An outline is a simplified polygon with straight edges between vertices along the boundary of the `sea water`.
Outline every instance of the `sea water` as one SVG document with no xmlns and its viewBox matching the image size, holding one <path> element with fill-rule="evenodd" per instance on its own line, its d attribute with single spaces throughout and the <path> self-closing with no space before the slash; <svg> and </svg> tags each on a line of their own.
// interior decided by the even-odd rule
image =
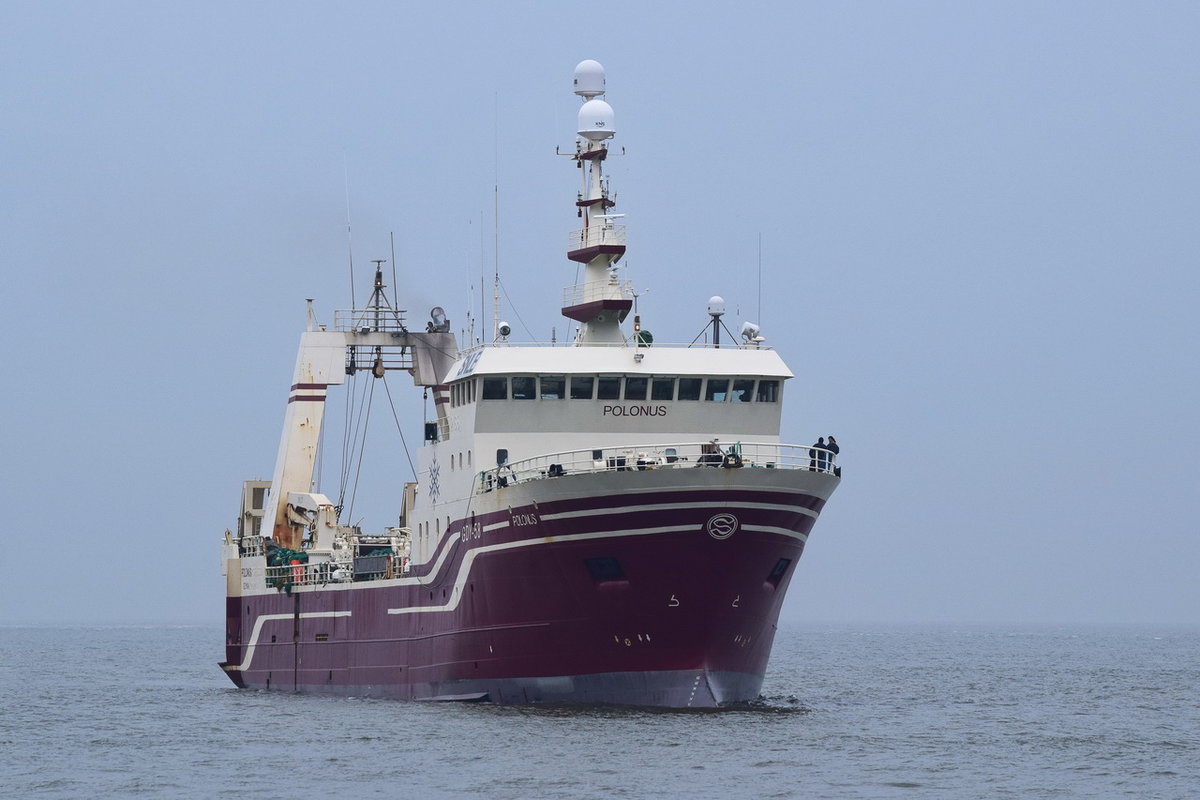
<svg viewBox="0 0 1200 800">
<path fill-rule="evenodd" d="M 298 798 L 317 797 L 658 798 L 1183 798 L 1200 797 L 1200 628 L 1118 627 L 798 625 L 780 629 L 759 704 L 729 711 L 675 711 L 577 706 L 504 706 L 345 699 L 235 690 L 215 664 L 223 657 L 223 633 L 218 627 L 0 627 L 0 796 L 16 798 Z"/>
</svg>

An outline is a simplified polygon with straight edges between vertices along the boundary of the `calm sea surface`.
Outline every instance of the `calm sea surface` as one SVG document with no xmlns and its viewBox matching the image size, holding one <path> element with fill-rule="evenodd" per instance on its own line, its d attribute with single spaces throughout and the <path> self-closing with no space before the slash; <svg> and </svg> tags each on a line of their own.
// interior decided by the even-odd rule
<svg viewBox="0 0 1200 800">
<path fill-rule="evenodd" d="M 760 707 L 712 712 L 679 712 L 581 707 L 508 707 L 335 699 L 235 690 L 215 665 L 222 656 L 223 631 L 215 627 L 0 627 L 0 797 L 297 799 L 302 797 L 687 798 L 1192 798 L 1200 796 L 1200 629 L 1160 627 L 944 627 L 796 626 L 780 630 Z"/>
</svg>

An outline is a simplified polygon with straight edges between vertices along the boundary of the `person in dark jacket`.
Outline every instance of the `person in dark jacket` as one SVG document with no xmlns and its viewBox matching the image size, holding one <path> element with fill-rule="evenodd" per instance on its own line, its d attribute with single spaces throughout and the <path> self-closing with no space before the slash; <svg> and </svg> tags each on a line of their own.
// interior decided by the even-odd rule
<svg viewBox="0 0 1200 800">
<path fill-rule="evenodd" d="M 834 436 L 830 435 L 826 447 L 830 451 L 829 464 L 835 475 L 840 476 L 840 467 L 837 466 L 836 461 L 836 455 L 840 452 L 840 448 Z"/>
<path fill-rule="evenodd" d="M 827 454 L 825 451 L 826 446 L 824 437 L 819 437 L 818 441 L 809 449 L 810 461 L 810 469 L 814 471 L 824 471 L 827 459 Z"/>
</svg>

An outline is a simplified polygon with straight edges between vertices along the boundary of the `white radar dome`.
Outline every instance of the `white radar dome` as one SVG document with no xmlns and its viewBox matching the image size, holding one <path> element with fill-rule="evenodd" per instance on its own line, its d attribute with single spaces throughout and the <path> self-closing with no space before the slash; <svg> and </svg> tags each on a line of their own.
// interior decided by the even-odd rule
<svg viewBox="0 0 1200 800">
<path fill-rule="evenodd" d="M 712 296 L 708 302 L 708 314 L 715 317 L 722 316 L 725 312 L 725 302 L 723 298 L 719 296 Z"/>
<path fill-rule="evenodd" d="M 589 99 L 605 93 L 605 72 L 601 64 L 593 60 L 584 60 L 576 66 L 574 74 L 574 93 Z"/>
<path fill-rule="evenodd" d="M 615 134 L 614 117 L 613 109 L 607 102 L 597 99 L 590 99 L 582 105 L 578 114 L 578 134 L 594 142 L 598 142 L 610 138 Z"/>
</svg>

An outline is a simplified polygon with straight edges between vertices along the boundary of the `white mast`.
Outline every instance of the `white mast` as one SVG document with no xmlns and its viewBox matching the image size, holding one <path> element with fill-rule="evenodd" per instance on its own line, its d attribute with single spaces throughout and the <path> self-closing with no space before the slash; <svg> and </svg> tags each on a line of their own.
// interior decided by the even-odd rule
<svg viewBox="0 0 1200 800">
<path fill-rule="evenodd" d="M 579 112 L 575 158 L 581 171 L 581 189 L 576 204 L 584 226 L 571 234 L 568 258 L 586 265 L 582 282 L 566 291 L 562 311 L 564 315 L 581 323 L 578 344 L 626 342 L 619 326 L 632 306 L 632 289 L 628 282 L 618 282 L 616 264 L 626 251 L 625 226 L 612 223 L 620 216 L 607 213 L 616 204 L 609 197 L 607 183 L 602 174 L 602 164 L 608 154 L 606 141 L 615 135 L 613 108 L 598 96 L 605 94 L 605 75 L 603 67 L 597 61 L 585 60 L 576 66 L 574 78 L 575 92 L 584 100 Z"/>
</svg>

